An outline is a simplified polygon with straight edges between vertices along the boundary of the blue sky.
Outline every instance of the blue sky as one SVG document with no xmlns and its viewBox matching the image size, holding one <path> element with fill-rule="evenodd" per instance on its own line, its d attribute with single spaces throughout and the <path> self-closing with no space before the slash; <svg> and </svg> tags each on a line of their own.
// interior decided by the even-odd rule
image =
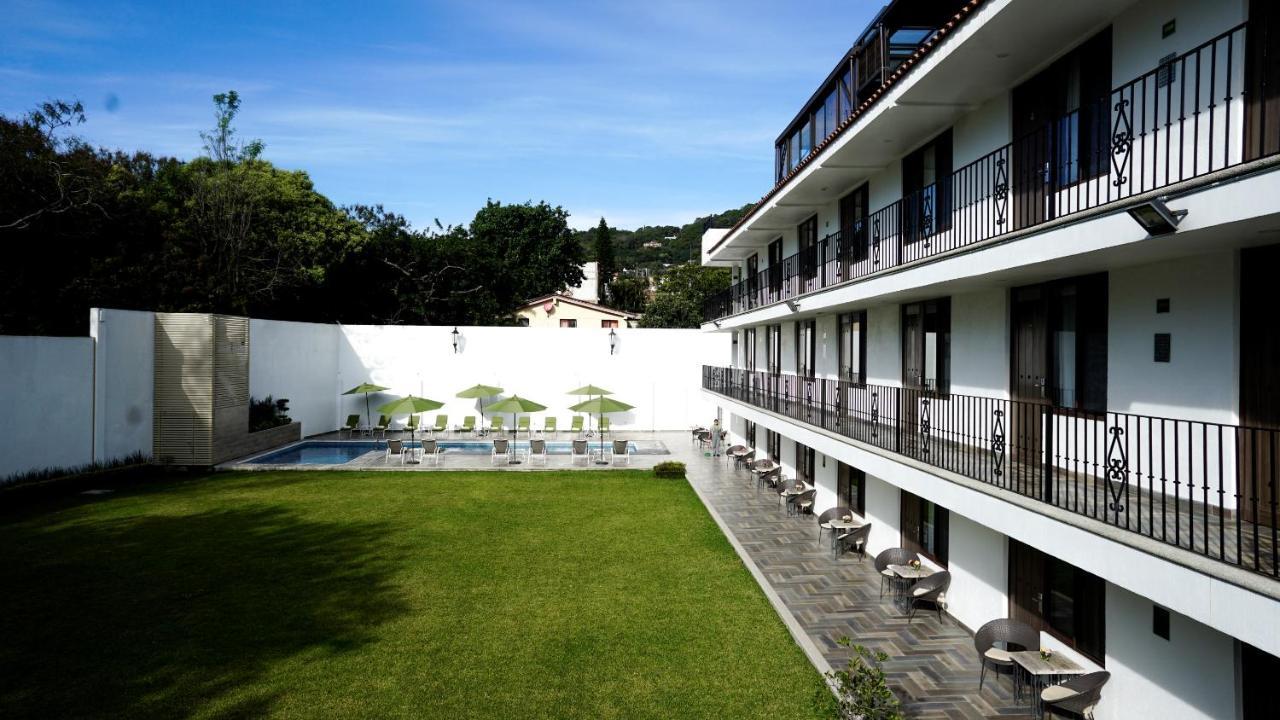
<svg viewBox="0 0 1280 720">
<path fill-rule="evenodd" d="M 280 166 L 308 171 L 319 189 L 339 204 L 380 202 L 416 223 L 466 223 L 488 197 L 507 202 L 543 199 L 569 209 L 575 227 L 591 227 L 604 215 L 614 227 L 680 223 L 760 198 L 771 182 L 773 140 L 879 6 L 878 2 L 759 3 L 755 2 L 465 2 L 61 2 L 0 0 L 0 114 L 16 116 L 48 98 L 82 99 L 90 117 L 78 133 L 95 145 L 188 157 L 200 153 L 199 131 L 211 124 L 211 94 L 233 88 L 242 94 L 241 136 L 265 140 L 267 158 Z"/>
</svg>

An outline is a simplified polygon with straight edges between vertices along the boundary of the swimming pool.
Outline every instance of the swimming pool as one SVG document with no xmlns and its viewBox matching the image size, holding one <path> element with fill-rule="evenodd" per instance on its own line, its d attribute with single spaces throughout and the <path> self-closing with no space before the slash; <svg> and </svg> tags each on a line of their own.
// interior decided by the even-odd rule
<svg viewBox="0 0 1280 720">
<path fill-rule="evenodd" d="M 304 441 L 280 450 L 249 460 L 250 464 L 295 465 L 334 465 L 347 463 L 370 452 L 385 452 L 386 446 L 385 441 Z M 445 454 L 454 453 L 469 455 L 489 455 L 492 450 L 492 441 L 441 440 L 438 444 Z M 547 451 L 549 455 L 570 455 L 572 446 L 571 441 L 547 441 Z M 529 451 L 529 440 L 515 441 L 516 450 Z M 645 452 L 634 442 L 628 442 L 632 453 Z M 420 447 L 421 441 L 405 442 L 408 447 Z M 593 450 L 597 447 L 598 441 L 588 443 Z"/>
</svg>

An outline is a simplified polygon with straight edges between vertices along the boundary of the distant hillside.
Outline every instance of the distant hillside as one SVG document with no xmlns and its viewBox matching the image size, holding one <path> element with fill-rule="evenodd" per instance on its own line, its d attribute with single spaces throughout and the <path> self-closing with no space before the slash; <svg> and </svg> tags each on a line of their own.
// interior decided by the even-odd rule
<svg viewBox="0 0 1280 720">
<path fill-rule="evenodd" d="M 748 204 L 739 208 L 697 218 L 681 226 L 645 226 L 632 230 L 613 228 L 616 264 L 621 271 L 647 270 L 653 273 L 665 266 L 698 260 L 702 234 L 707 228 L 730 227 L 752 208 L 754 204 Z M 586 250 L 590 259 L 594 259 L 593 229 L 577 232 L 577 238 Z"/>
</svg>

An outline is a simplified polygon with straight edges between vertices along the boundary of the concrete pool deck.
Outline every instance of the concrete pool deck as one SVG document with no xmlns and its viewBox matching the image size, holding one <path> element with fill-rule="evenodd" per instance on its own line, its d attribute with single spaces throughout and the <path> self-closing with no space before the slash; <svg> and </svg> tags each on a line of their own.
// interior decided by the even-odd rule
<svg viewBox="0 0 1280 720">
<path fill-rule="evenodd" d="M 609 435 L 605 441 L 606 451 L 614 439 L 634 442 L 639 450 L 630 456 L 629 462 L 600 465 L 595 463 L 599 437 L 588 438 L 592 462 L 574 461 L 570 454 L 549 454 L 546 463 L 494 464 L 488 452 L 475 454 L 447 451 L 441 454 L 439 462 L 402 463 L 399 457 L 388 458 L 383 449 L 373 450 L 342 464 L 277 464 L 253 462 L 255 458 L 267 456 L 300 444 L 294 443 L 220 464 L 215 469 L 241 471 L 314 470 L 403 471 L 408 472 L 462 470 L 504 470 L 521 471 L 566 470 L 648 469 L 661 462 L 675 460 L 686 461 L 702 455 L 694 445 L 690 431 L 631 432 L 619 431 Z M 306 438 L 299 442 L 371 442 L 367 437 L 349 438 L 334 432 Z M 450 433 L 437 438 L 443 442 L 466 441 L 488 444 L 490 440 L 454 436 Z M 569 442 L 573 437 L 562 432 L 559 437 L 547 438 L 548 442 Z M 391 432 L 390 439 L 408 439 L 407 435 Z M 523 436 L 518 442 L 522 444 L 529 442 Z"/>
</svg>

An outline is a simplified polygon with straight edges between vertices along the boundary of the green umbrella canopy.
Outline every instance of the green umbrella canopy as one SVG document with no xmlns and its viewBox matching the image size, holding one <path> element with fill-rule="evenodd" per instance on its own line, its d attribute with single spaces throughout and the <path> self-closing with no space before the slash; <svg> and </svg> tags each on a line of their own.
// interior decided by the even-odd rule
<svg viewBox="0 0 1280 720">
<path fill-rule="evenodd" d="M 371 426 L 371 414 L 369 410 L 369 401 L 368 397 L 369 393 L 388 390 L 389 388 L 365 382 L 343 393 L 342 395 L 365 394 L 366 402 L 366 424 Z"/>
<path fill-rule="evenodd" d="M 570 391 L 565 394 L 584 396 L 582 395 L 590 396 L 609 395 L 613 392 L 590 384 Z"/>
<path fill-rule="evenodd" d="M 380 412 L 389 416 L 401 414 L 414 414 L 437 409 L 443 407 L 443 403 L 410 395 L 383 405 L 378 408 Z"/>
<path fill-rule="evenodd" d="M 503 392 L 503 388 L 478 384 L 457 393 L 456 397 L 461 398 L 483 398 L 495 396 Z"/>
<path fill-rule="evenodd" d="M 598 397 L 577 404 L 570 407 L 570 410 L 577 412 L 583 412 L 599 414 L 605 414 L 617 412 L 623 412 L 634 408 L 634 406 L 612 398 L 606 397 Z"/>
<path fill-rule="evenodd" d="M 515 395 L 497 402 L 489 406 L 488 410 L 492 412 L 512 413 L 533 412 L 545 410 L 546 406 L 530 400 Z"/>
</svg>

